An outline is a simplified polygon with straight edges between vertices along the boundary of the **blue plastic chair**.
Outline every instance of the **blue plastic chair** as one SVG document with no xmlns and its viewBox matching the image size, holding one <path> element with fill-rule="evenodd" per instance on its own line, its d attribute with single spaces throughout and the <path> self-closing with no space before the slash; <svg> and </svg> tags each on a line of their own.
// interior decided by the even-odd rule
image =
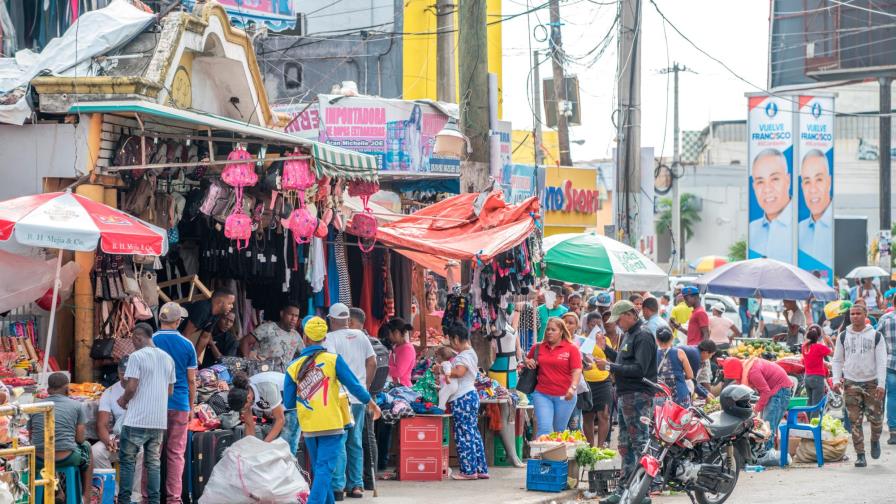
<svg viewBox="0 0 896 504">
<path fill-rule="evenodd" d="M 56 472 L 63 475 L 65 479 L 65 488 L 66 504 L 81 504 L 82 500 L 81 479 L 81 475 L 78 467 L 70 466 L 72 467 L 57 468 Z M 44 490 L 42 486 L 35 489 L 35 504 L 43 504 L 44 496 Z"/>
<path fill-rule="evenodd" d="M 787 413 L 786 423 L 779 427 L 780 436 L 781 458 L 781 467 L 787 466 L 789 438 L 789 431 L 794 430 L 803 430 L 812 432 L 814 441 L 818 466 L 822 467 L 824 463 L 822 444 L 822 427 L 820 419 L 817 426 L 798 423 L 797 418 L 800 413 L 819 413 L 819 417 L 823 416 L 824 409 L 827 401 L 826 394 L 819 403 L 813 406 L 797 407 L 790 409 Z"/>
</svg>

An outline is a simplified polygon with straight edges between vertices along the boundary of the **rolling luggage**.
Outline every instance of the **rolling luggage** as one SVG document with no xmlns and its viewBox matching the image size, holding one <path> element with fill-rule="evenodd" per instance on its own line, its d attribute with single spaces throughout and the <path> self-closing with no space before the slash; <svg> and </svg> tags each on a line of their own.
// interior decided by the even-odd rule
<svg viewBox="0 0 896 504">
<path fill-rule="evenodd" d="M 232 430 L 219 430 L 193 433 L 192 446 L 192 459 L 189 459 L 191 468 L 192 494 L 195 502 L 200 497 L 216 463 L 221 459 L 225 450 L 236 440 Z"/>
</svg>

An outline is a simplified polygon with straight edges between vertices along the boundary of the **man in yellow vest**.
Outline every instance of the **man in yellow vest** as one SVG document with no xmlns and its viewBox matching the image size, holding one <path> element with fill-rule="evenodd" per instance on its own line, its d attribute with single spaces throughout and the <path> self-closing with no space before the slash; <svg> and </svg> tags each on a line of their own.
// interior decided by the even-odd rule
<svg viewBox="0 0 896 504">
<path fill-rule="evenodd" d="M 380 417 L 381 411 L 362 384 L 357 379 L 341 356 L 326 351 L 323 345 L 328 330 L 326 322 L 319 317 L 312 317 L 304 326 L 305 347 L 298 358 L 287 367 L 284 383 L 284 403 L 287 410 L 295 409 L 310 457 L 314 478 L 307 504 L 332 504 L 335 500 L 330 484 L 340 448 L 344 443 L 345 427 L 353 423 L 347 398 L 340 398 L 341 386 L 362 403 L 367 403 L 369 413 L 374 421 Z"/>
</svg>

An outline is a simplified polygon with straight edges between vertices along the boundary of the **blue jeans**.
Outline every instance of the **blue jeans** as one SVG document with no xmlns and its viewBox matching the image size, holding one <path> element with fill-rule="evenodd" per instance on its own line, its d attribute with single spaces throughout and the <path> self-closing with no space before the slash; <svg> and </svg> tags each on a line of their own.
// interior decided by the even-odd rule
<svg viewBox="0 0 896 504">
<path fill-rule="evenodd" d="M 331 504 L 335 502 L 332 485 L 332 478 L 340 448 L 344 449 L 345 434 L 311 437 L 305 436 L 305 443 L 308 450 L 314 475 L 308 499 L 306 504 Z"/>
<path fill-rule="evenodd" d="M 896 433 L 896 371 L 889 369 L 887 370 L 886 391 L 886 410 L 888 430 L 892 433 Z"/>
<path fill-rule="evenodd" d="M 571 416 L 576 406 L 576 396 L 573 396 L 570 400 L 566 400 L 563 396 L 552 396 L 536 391 L 529 395 L 535 410 L 537 429 L 536 437 L 553 432 L 560 432 L 566 430 Z"/>
<path fill-rule="evenodd" d="M 161 446 L 165 429 L 152 429 L 123 426 L 120 441 L 120 468 L 118 502 L 130 503 L 137 455 L 142 447 L 144 451 L 144 466 L 146 473 L 146 488 L 149 504 L 159 504 L 161 479 L 160 460 Z"/>
<path fill-rule="evenodd" d="M 297 451 L 301 432 L 297 419 L 297 414 L 295 410 L 288 410 L 285 415 L 285 423 L 280 435 L 280 437 L 288 443 L 290 447 L 291 454 L 295 456 Z"/>
<path fill-rule="evenodd" d="M 778 434 L 779 424 L 786 414 L 791 396 L 791 388 L 782 388 L 770 398 L 762 413 L 763 420 L 768 421 L 770 425 L 771 432 L 771 436 L 766 445 L 767 450 L 773 448 L 775 439 Z"/>
<path fill-rule="evenodd" d="M 346 430 L 344 447 L 338 454 L 336 465 L 333 475 L 333 489 L 340 492 L 344 489 L 364 488 L 363 481 L 363 437 L 366 409 L 366 404 L 351 404 L 351 411 L 354 421 L 354 425 Z"/>
</svg>

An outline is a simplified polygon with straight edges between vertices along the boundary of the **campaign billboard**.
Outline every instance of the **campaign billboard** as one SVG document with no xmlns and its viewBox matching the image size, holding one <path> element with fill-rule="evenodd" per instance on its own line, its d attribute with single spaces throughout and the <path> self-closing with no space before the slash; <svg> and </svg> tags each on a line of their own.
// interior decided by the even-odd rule
<svg viewBox="0 0 896 504">
<path fill-rule="evenodd" d="M 319 95 L 319 111 L 317 119 L 319 128 L 319 141 L 332 145 L 372 155 L 377 159 L 378 167 L 381 172 L 407 172 L 426 173 L 438 171 L 441 164 L 431 165 L 430 160 L 435 136 L 449 120 L 447 115 L 431 105 L 412 101 L 384 99 L 373 97 L 351 97 Z"/>
<path fill-rule="evenodd" d="M 748 157 L 749 163 L 748 258 L 767 257 L 795 265 L 795 233 L 793 157 L 794 152 L 793 129 L 793 102 L 790 98 L 762 95 L 748 95 Z"/>
<path fill-rule="evenodd" d="M 799 110 L 798 119 L 799 128 L 798 147 L 798 266 L 812 273 L 833 285 L 834 221 L 833 188 L 834 166 L 834 98 L 830 96 L 803 96 L 798 99 Z"/>
<path fill-rule="evenodd" d="M 288 0 L 217 0 L 223 7 L 229 16 L 232 24 L 239 28 L 245 28 L 253 25 L 264 24 L 269 30 L 277 32 L 295 28 L 297 17 L 295 2 Z M 198 0 L 182 0 L 183 5 L 189 10 L 194 9 Z"/>
</svg>

